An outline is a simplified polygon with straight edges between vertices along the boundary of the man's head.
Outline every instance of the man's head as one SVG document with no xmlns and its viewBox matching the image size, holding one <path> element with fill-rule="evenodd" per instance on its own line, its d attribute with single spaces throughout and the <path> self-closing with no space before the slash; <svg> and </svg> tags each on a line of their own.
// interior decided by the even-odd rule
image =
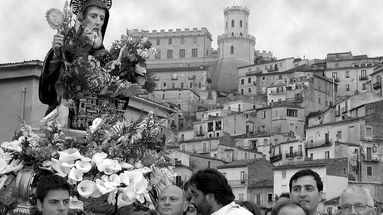
<svg viewBox="0 0 383 215">
<path fill-rule="evenodd" d="M 214 169 L 206 169 L 204 170 L 200 170 L 191 177 L 188 183 L 189 187 L 188 188 L 192 194 L 192 198 L 191 201 L 196 204 L 198 210 L 202 215 L 209 214 L 214 212 L 220 208 L 232 202 L 235 198 L 231 188 L 227 180 L 223 174 L 218 171 Z"/>
<path fill-rule="evenodd" d="M 186 203 L 186 195 L 182 189 L 174 185 L 167 185 L 163 190 L 159 196 L 158 208 L 160 215 L 182 215 L 184 210 L 185 211 L 187 206 Z"/>
<path fill-rule="evenodd" d="M 276 204 L 272 209 L 271 211 L 271 215 L 308 215 L 309 213 L 308 209 L 303 206 L 297 202 L 296 202 L 292 200 L 287 200 Z"/>
<path fill-rule="evenodd" d="M 317 214 L 317 208 L 322 196 L 323 187 L 323 183 L 318 173 L 309 169 L 304 169 L 306 170 L 301 170 L 294 174 L 291 178 L 289 183 L 290 195 L 291 199 L 298 202 L 304 206 L 308 209 L 311 215 Z"/>
<path fill-rule="evenodd" d="M 340 197 L 339 203 L 340 207 L 340 213 L 343 214 L 348 214 L 367 215 L 371 215 L 375 214 L 374 205 L 373 200 L 369 192 L 363 188 L 359 186 L 350 186 L 343 191 Z"/>
<path fill-rule="evenodd" d="M 39 211 L 41 211 L 43 215 L 67 215 L 69 211 L 69 204 L 70 192 L 71 188 L 68 182 L 63 178 L 57 175 L 49 175 L 43 176 L 39 179 L 36 190 L 37 204 Z"/>
<path fill-rule="evenodd" d="M 102 47 L 102 44 L 109 18 L 109 12 L 107 6 L 100 0 L 89 0 L 84 3 L 81 9 L 79 14 L 79 18 L 82 22 L 83 31 L 83 35 L 87 37 L 93 44 L 93 48 L 97 49 Z"/>
<path fill-rule="evenodd" d="M 290 194 L 285 192 L 286 193 L 282 193 L 279 197 L 277 201 L 277 203 L 280 203 L 281 202 L 290 200 Z"/>
</svg>

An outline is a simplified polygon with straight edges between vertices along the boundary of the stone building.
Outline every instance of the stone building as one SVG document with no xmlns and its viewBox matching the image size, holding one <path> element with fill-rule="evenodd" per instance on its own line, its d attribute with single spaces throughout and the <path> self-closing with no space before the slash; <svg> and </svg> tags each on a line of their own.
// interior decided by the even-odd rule
<svg viewBox="0 0 383 215">
<path fill-rule="evenodd" d="M 343 52 L 341 53 L 331 53 L 327 54 L 325 76 L 329 79 L 333 79 L 338 83 L 338 87 L 337 96 L 349 96 L 370 91 L 368 87 L 368 81 L 371 81 L 371 77 L 370 75 L 374 72 L 374 68 L 380 65 L 381 58 L 370 58 L 366 55 L 359 55 L 353 56 L 351 52 Z"/>
<path fill-rule="evenodd" d="M 217 69 L 213 75 L 213 85 L 219 91 L 237 91 L 237 85 L 238 67 L 248 65 L 254 63 L 255 43 L 255 37 L 248 33 L 249 21 L 249 8 L 238 6 L 231 6 L 233 7 L 228 7 L 224 10 L 225 24 L 224 34 L 218 36 L 218 46 L 219 54 L 218 58 Z"/>
<path fill-rule="evenodd" d="M 32 60 L 23 62 L 9 63 L 0 65 L 0 97 L 1 101 L 0 106 L 1 113 L 0 120 L 0 141 L 10 141 L 14 133 L 14 132 L 20 128 L 20 119 L 24 120 L 34 128 L 39 128 L 39 122 L 44 116 L 47 109 L 46 105 L 40 103 L 38 96 L 38 91 L 39 79 L 42 68 L 42 62 L 38 60 Z"/>
</svg>

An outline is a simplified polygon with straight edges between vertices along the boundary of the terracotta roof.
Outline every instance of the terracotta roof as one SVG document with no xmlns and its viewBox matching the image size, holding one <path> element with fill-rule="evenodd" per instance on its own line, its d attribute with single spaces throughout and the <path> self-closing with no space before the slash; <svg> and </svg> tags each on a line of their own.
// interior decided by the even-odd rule
<svg viewBox="0 0 383 215">
<path fill-rule="evenodd" d="M 218 166 L 217 169 L 233 168 L 240 167 L 245 167 L 249 165 L 250 164 L 255 163 L 259 161 L 265 159 L 263 158 L 256 158 L 258 159 L 244 160 L 239 160 L 235 161 L 222 165 Z"/>
</svg>

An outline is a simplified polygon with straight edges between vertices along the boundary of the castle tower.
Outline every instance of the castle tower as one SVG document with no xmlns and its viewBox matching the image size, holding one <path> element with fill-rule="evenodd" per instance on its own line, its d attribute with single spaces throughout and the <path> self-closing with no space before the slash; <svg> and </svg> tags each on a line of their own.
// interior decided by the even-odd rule
<svg viewBox="0 0 383 215">
<path fill-rule="evenodd" d="M 237 87 L 238 67 L 252 64 L 254 63 L 255 41 L 255 37 L 248 34 L 248 26 L 249 8 L 238 6 L 231 6 L 224 9 L 225 26 L 224 33 L 217 38 L 219 55 L 216 71 L 212 78 L 213 80 L 212 86 L 219 91 L 229 92 L 232 91 L 237 91 Z"/>
</svg>

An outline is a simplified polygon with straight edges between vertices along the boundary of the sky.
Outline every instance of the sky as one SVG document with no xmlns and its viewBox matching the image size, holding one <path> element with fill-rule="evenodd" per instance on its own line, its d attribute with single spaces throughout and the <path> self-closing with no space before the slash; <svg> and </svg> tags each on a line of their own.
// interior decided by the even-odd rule
<svg viewBox="0 0 383 215">
<path fill-rule="evenodd" d="M 199 28 L 206 27 L 213 36 L 212 48 L 217 49 L 217 37 L 224 33 L 224 19 L 223 10 L 227 7 L 235 5 L 247 7 L 250 11 L 249 20 L 249 34 L 255 36 L 256 40 L 255 50 L 271 51 L 276 58 L 298 57 L 312 59 L 316 58 L 324 59 L 328 53 L 351 51 L 353 55 L 366 54 L 370 57 L 383 56 L 383 0 L 114 0 L 110 11 L 111 15 L 104 42 L 107 48 L 128 29 L 153 30 L 185 28 Z M 26 61 L 31 60 L 43 60 L 52 43 L 52 38 L 56 31 L 49 27 L 45 19 L 45 14 L 48 9 L 55 8 L 62 10 L 65 0 L 0 0 L 0 26 L 2 30 L 0 36 L 0 64 Z"/>
</svg>

